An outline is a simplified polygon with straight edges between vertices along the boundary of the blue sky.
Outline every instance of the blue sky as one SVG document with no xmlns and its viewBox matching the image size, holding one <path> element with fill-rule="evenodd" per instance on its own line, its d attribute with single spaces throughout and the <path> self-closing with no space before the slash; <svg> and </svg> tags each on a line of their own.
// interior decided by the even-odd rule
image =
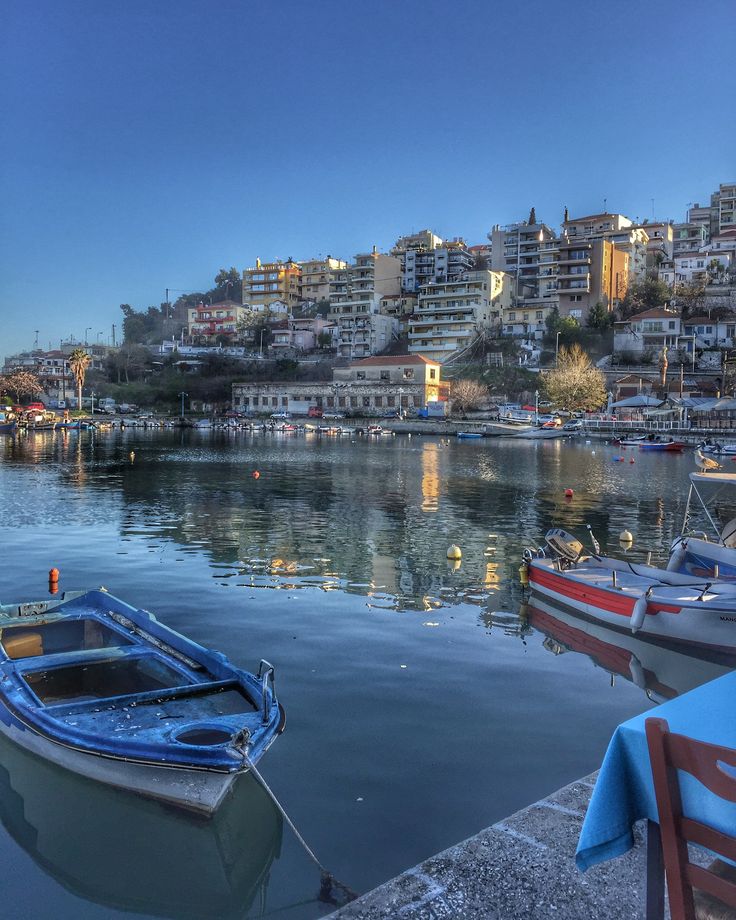
<svg viewBox="0 0 736 920">
<path fill-rule="evenodd" d="M 532 204 L 539 218 L 557 227 L 566 204 L 572 216 L 607 209 L 639 218 L 656 217 L 682 220 L 689 201 L 705 201 L 719 183 L 736 179 L 736 123 L 731 115 L 736 7 L 732 0 L 588 2 L 383 0 L 367 3 L 309 0 L 268 3 L 186 0 L 5 0 L 0 49 L 0 83 L 4 136 L 0 161 L 0 356 L 33 345 L 36 328 L 42 348 L 71 335 L 107 338 L 124 301 L 139 309 L 164 300 L 164 289 L 207 289 L 219 267 L 251 265 L 255 258 L 308 258 L 327 253 L 346 258 L 375 244 L 386 249 L 400 234 L 425 227 L 480 243 L 491 225 L 526 218 Z"/>
</svg>

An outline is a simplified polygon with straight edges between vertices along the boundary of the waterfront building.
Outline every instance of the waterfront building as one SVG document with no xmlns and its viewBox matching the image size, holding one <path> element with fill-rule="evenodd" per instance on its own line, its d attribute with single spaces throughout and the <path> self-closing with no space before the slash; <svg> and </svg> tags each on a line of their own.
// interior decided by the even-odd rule
<svg viewBox="0 0 736 920">
<path fill-rule="evenodd" d="M 635 315 L 626 320 L 614 322 L 614 354 L 618 355 L 624 352 L 639 355 L 648 352 L 652 355 L 658 355 L 664 347 L 673 348 L 680 347 L 680 339 L 683 334 L 682 323 L 679 313 L 659 308 L 654 308 Z"/>
<path fill-rule="evenodd" d="M 198 339 L 203 342 L 214 339 L 219 336 L 234 339 L 236 335 L 238 321 L 248 313 L 247 309 L 237 302 L 229 300 L 211 304 L 200 303 L 195 307 L 189 308 L 187 331 L 190 340 Z"/>
<path fill-rule="evenodd" d="M 401 286 L 401 265 L 398 258 L 379 253 L 374 246 L 372 252 L 357 254 L 354 262 L 345 269 L 334 271 L 330 286 L 330 319 L 338 326 L 337 345 L 338 355 L 351 358 L 368 356 L 385 349 L 398 334 L 398 319 L 392 315 L 386 315 L 381 312 L 382 298 L 386 296 L 399 296 Z"/>
<path fill-rule="evenodd" d="M 441 381 L 441 365 L 420 355 L 385 357 L 376 356 L 352 362 L 346 368 L 334 368 L 332 382 L 297 383 L 281 382 L 233 383 L 232 402 L 236 410 L 257 413 L 305 411 L 308 406 L 320 407 L 324 411 L 342 413 L 381 414 L 397 410 L 414 410 L 434 401 L 448 399 L 449 385 Z"/>
<path fill-rule="evenodd" d="M 438 361 L 446 361 L 449 357 L 465 350 L 480 337 L 490 333 L 493 327 L 500 327 L 503 319 L 503 312 L 511 303 L 511 278 L 504 271 L 467 271 L 458 281 L 426 284 L 421 288 L 415 312 L 409 321 L 409 353 L 426 355 Z"/>
<path fill-rule="evenodd" d="M 83 348 L 90 357 L 89 369 L 100 371 L 104 369 L 105 357 L 113 350 L 106 346 L 96 345 L 85 345 L 69 343 L 62 349 L 44 351 L 39 349 L 5 357 L 2 374 L 11 374 L 16 371 L 25 371 L 35 375 L 49 400 L 65 400 L 73 397 L 76 392 L 76 384 L 69 362 L 69 356 L 74 349 Z"/>
<path fill-rule="evenodd" d="M 318 303 L 322 301 L 329 301 L 330 283 L 335 272 L 345 269 L 348 265 L 345 261 L 333 258 L 329 255 L 324 259 L 312 259 L 300 263 L 301 271 L 299 286 L 299 296 L 302 301 Z"/>
<path fill-rule="evenodd" d="M 630 277 L 629 254 L 609 240 L 602 238 L 587 239 L 580 236 L 573 240 L 565 239 L 559 241 L 557 285 L 560 315 L 573 317 L 581 323 L 585 322 L 591 307 L 600 304 L 610 313 L 616 309 L 625 296 Z"/>
<path fill-rule="evenodd" d="M 278 302 L 286 304 L 288 310 L 296 306 L 300 299 L 301 267 L 292 260 L 263 263 L 257 258 L 255 267 L 243 270 L 242 305 L 252 312 L 268 314 L 273 311 L 273 305 Z"/>
</svg>

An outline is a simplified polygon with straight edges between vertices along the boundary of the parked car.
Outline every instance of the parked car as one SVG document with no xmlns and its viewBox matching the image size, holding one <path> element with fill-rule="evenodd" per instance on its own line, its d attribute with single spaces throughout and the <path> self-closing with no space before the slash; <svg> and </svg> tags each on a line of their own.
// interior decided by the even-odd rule
<svg viewBox="0 0 736 920">
<path fill-rule="evenodd" d="M 345 418 L 344 414 L 338 413 L 334 413 L 324 412 L 322 416 L 323 419 L 341 419 Z"/>
<path fill-rule="evenodd" d="M 275 412 L 270 415 L 271 420 L 290 420 L 290 413 L 286 412 Z"/>
</svg>

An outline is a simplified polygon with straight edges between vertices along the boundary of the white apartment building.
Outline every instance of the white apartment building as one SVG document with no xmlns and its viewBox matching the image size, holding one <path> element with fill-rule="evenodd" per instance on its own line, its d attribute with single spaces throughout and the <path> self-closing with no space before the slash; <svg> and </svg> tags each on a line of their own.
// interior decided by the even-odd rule
<svg viewBox="0 0 736 920">
<path fill-rule="evenodd" d="M 416 293 L 424 284 L 456 280 L 466 271 L 471 270 L 474 266 L 474 256 L 461 238 L 445 241 L 428 229 L 418 233 L 399 238 L 390 253 L 400 260 L 402 272 L 402 290 L 409 293 Z"/>
<path fill-rule="evenodd" d="M 398 318 L 381 313 L 382 297 L 387 296 L 399 296 L 401 286 L 401 265 L 398 258 L 378 253 L 374 246 L 373 252 L 357 255 L 353 264 L 344 269 L 335 271 L 330 284 L 330 319 L 338 326 L 337 343 L 338 355 L 354 358 L 370 356 L 386 348 L 398 331 Z"/>
<path fill-rule="evenodd" d="M 421 288 L 416 310 L 409 322 L 409 353 L 420 353 L 440 362 L 445 360 L 455 353 L 468 347 L 479 335 L 490 331 L 493 326 L 501 323 L 504 309 L 511 304 L 511 277 L 503 272 L 485 270 L 467 272 L 457 281 L 427 284 Z"/>
<path fill-rule="evenodd" d="M 656 307 L 614 324 L 614 354 L 625 352 L 640 354 L 646 351 L 660 352 L 664 346 L 671 348 L 679 347 L 682 328 L 680 314 Z"/>
</svg>

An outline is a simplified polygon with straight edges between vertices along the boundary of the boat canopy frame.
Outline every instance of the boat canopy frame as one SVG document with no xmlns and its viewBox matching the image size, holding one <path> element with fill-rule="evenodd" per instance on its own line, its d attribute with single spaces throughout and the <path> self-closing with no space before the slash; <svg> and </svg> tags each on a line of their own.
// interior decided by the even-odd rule
<svg viewBox="0 0 736 920">
<path fill-rule="evenodd" d="M 708 535 L 701 531 L 693 532 L 691 528 L 693 520 L 703 514 L 712 528 L 717 544 L 727 546 L 724 536 L 726 530 L 734 531 L 726 522 L 725 527 L 717 522 L 711 512 L 719 498 L 729 491 L 736 504 L 736 473 L 704 473 L 692 472 L 690 476 L 690 487 L 688 493 L 681 531 L 681 537 L 691 536 L 696 533 L 708 540 Z M 718 487 L 710 496 L 706 496 L 700 489 L 705 485 Z"/>
</svg>

